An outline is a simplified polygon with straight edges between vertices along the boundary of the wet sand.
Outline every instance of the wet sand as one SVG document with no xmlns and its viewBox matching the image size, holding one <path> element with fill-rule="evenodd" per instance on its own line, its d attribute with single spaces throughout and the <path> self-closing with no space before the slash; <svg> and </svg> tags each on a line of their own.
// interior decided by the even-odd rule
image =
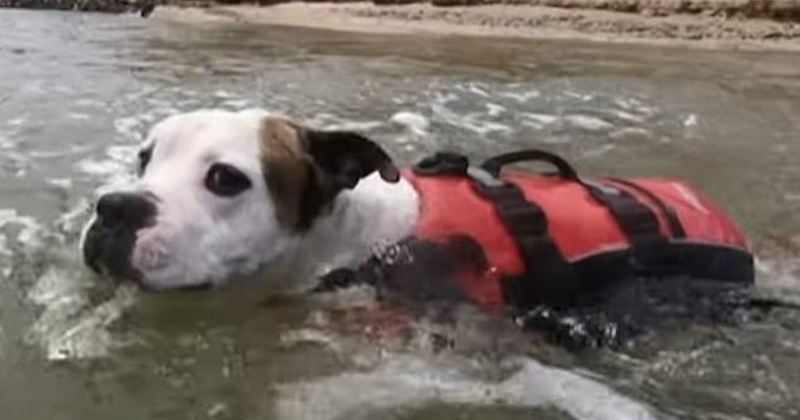
<svg viewBox="0 0 800 420">
<path fill-rule="evenodd" d="M 762 18 L 747 18 L 741 9 L 710 8 L 697 12 L 687 9 L 643 7 L 647 4 L 657 4 L 656 0 L 629 2 L 636 5 L 635 12 L 621 12 L 607 5 L 620 3 L 600 3 L 594 0 L 574 0 L 575 5 L 563 4 L 558 7 L 524 4 L 493 4 L 477 6 L 461 6 L 439 7 L 431 4 L 377 5 L 370 3 L 289 3 L 270 6 L 238 5 L 233 6 L 215 5 L 205 8 L 181 8 L 170 6 L 158 8 L 154 18 L 178 21 L 233 21 L 272 25 L 281 25 L 366 33 L 455 35 L 541 39 L 562 39 L 622 43 L 638 43 L 715 49 L 768 50 L 800 51 L 800 24 L 791 21 Z M 710 0 L 705 3 L 720 3 L 727 0 Z M 577 7 L 577 3 L 583 3 L 588 8 Z"/>
</svg>

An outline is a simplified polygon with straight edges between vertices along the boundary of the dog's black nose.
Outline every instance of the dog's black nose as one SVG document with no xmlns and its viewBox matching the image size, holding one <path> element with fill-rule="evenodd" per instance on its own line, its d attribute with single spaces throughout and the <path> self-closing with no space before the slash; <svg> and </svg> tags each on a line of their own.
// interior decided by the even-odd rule
<svg viewBox="0 0 800 420">
<path fill-rule="evenodd" d="M 145 226 L 155 214 L 156 210 L 153 201 L 146 196 L 140 193 L 118 193 L 111 193 L 101 196 L 97 204 L 96 209 L 98 220 L 102 226 L 108 229 L 121 228 L 136 228 Z"/>
</svg>

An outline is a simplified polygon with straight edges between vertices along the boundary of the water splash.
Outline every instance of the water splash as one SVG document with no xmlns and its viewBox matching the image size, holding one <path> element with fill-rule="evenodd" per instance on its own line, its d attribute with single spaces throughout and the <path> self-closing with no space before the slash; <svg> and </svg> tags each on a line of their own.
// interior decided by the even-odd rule
<svg viewBox="0 0 800 420">
<path fill-rule="evenodd" d="M 494 381 L 468 375 L 469 369 L 450 360 L 428 360 L 397 354 L 387 354 L 380 365 L 368 371 L 349 372 L 322 378 L 278 386 L 277 415 L 278 419 L 306 419 L 329 420 L 351 418 L 374 418 L 379 411 L 401 408 L 408 409 L 422 407 L 433 402 L 482 406 L 532 407 L 554 406 L 580 420 L 644 420 L 657 418 L 652 409 L 618 393 L 599 381 L 577 373 L 544 365 L 530 358 L 507 361 L 516 365 L 514 372 L 504 380 Z"/>
</svg>

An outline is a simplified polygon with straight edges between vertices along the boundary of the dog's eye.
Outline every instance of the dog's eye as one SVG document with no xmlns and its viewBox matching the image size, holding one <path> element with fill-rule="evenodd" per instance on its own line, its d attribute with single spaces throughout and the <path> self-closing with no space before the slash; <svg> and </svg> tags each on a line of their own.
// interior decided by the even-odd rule
<svg viewBox="0 0 800 420">
<path fill-rule="evenodd" d="M 138 167 L 138 171 L 139 177 L 143 175 L 146 169 L 146 168 L 150 161 L 152 156 L 152 148 L 147 148 L 139 151 L 138 156 L 138 161 L 139 165 Z"/>
<path fill-rule="evenodd" d="M 251 186 L 251 182 L 246 175 L 232 166 L 226 164 L 216 163 L 211 166 L 206 176 L 205 185 L 207 189 L 216 195 L 226 197 L 232 197 L 246 190 Z"/>
</svg>

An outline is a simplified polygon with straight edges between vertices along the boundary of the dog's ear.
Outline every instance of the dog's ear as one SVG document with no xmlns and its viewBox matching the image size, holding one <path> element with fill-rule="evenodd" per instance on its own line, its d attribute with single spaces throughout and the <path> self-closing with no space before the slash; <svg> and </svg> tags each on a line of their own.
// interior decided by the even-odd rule
<svg viewBox="0 0 800 420">
<path fill-rule="evenodd" d="M 335 198 L 342 190 L 355 188 L 359 181 L 370 174 L 377 171 L 383 180 L 393 183 L 399 181 L 400 175 L 392 160 L 378 144 L 356 133 L 343 131 L 321 131 L 298 128 L 299 136 L 308 155 L 311 159 L 311 173 L 308 179 L 298 220 L 301 228 L 308 228 L 316 217 L 330 207 Z"/>
<path fill-rule="evenodd" d="M 309 229 L 318 215 L 327 209 L 342 190 L 354 188 L 362 178 L 377 171 L 386 182 L 397 182 L 400 177 L 399 172 L 385 151 L 374 142 L 358 134 L 344 131 L 320 131 L 303 128 L 287 120 L 275 118 L 266 118 L 263 125 L 262 159 L 267 185 L 275 202 L 278 220 L 290 230 L 303 231 Z"/>
<path fill-rule="evenodd" d="M 345 131 L 323 131 L 304 129 L 300 129 L 301 137 L 305 143 L 306 150 L 322 173 L 328 186 L 338 191 L 354 188 L 361 179 L 372 173 L 377 171 L 384 181 L 395 183 L 401 178 L 398 170 L 389 156 L 380 146 L 371 140 L 357 133 Z"/>
</svg>

